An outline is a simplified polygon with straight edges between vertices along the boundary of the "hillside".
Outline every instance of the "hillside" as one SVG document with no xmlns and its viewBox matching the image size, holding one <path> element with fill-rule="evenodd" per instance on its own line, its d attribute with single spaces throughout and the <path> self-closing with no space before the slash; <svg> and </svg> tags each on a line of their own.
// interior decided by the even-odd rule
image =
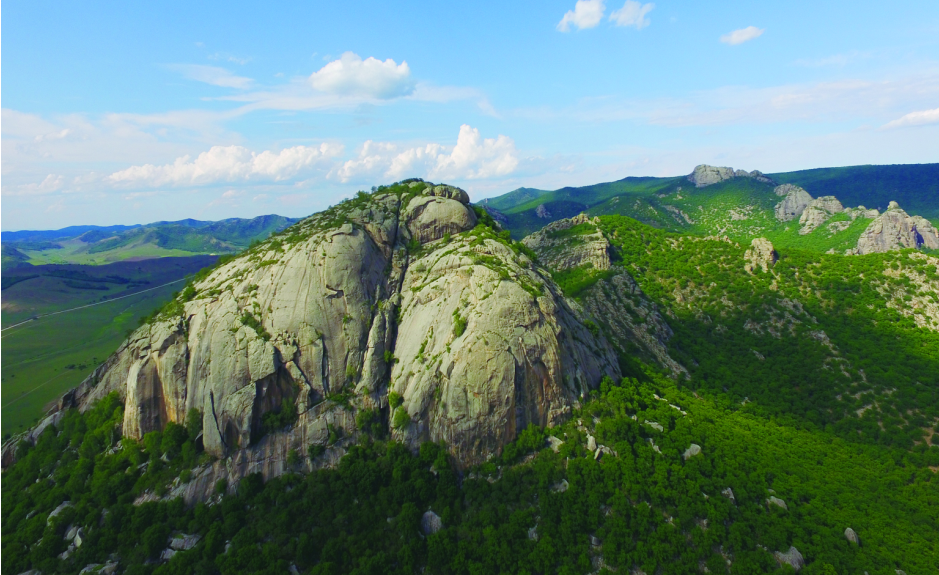
<svg viewBox="0 0 939 575">
<path fill-rule="evenodd" d="M 514 192 L 482 203 L 517 237 L 523 237 L 551 222 L 584 212 L 591 215 L 625 215 L 661 229 L 707 235 L 725 235 L 737 241 L 748 242 L 755 237 L 766 236 L 779 246 L 804 248 L 823 252 L 831 250 L 841 253 L 855 248 L 867 229 L 877 227 L 876 218 L 895 202 L 908 218 L 923 217 L 919 225 L 922 235 L 929 235 L 939 221 L 939 164 L 902 166 L 864 166 L 823 169 L 765 175 L 757 172 L 699 166 L 703 170 L 724 170 L 724 177 L 716 177 L 701 185 L 691 181 L 695 176 L 671 178 L 626 178 L 620 181 L 542 193 L 534 197 Z M 808 228 L 800 222 L 778 218 L 775 210 L 780 201 L 781 184 L 796 184 L 814 199 L 834 197 L 837 201 Z M 938 240 L 925 246 L 936 250 Z M 803 206 L 796 214 L 796 221 L 802 216 Z"/>
<path fill-rule="evenodd" d="M 97 265 L 130 259 L 208 254 L 235 253 L 247 247 L 254 241 L 265 239 L 271 234 L 283 229 L 297 220 L 281 216 L 269 215 L 250 219 L 234 218 L 215 222 L 192 220 L 173 222 L 157 222 L 145 225 L 100 227 L 94 226 L 75 226 L 59 230 L 2 232 L 4 269 L 23 263 L 34 265 L 53 264 L 88 264 Z"/>
<path fill-rule="evenodd" d="M 939 409 L 939 258 L 916 248 L 830 253 L 734 237 L 669 231 L 620 215 L 561 218 L 518 242 L 459 188 L 408 179 L 318 213 L 195 276 L 174 299 L 147 319 L 35 429 L 4 445 L 3 542 L 4 572 L 75 572 L 88 565 L 137 573 L 744 573 L 775 572 L 885 574 L 931 572 L 939 568 L 939 448 L 933 443 Z M 764 175 L 703 168 L 697 178 L 615 183 L 595 192 L 609 202 L 639 188 L 634 202 L 670 192 L 714 208 L 739 196 L 774 215 L 738 226 L 779 225 L 775 215 L 810 214 L 797 228 L 835 221 L 831 201 L 781 186 Z M 889 206 L 871 219 L 889 227 L 912 218 Z M 558 202 L 584 200 L 571 188 Z"/>
</svg>

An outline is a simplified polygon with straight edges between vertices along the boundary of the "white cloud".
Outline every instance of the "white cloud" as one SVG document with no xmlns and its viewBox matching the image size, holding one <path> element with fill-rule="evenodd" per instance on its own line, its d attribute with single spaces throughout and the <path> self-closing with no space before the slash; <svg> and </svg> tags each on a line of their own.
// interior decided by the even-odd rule
<svg viewBox="0 0 939 575">
<path fill-rule="evenodd" d="M 612 12 L 609 19 L 614 22 L 618 26 L 630 27 L 634 26 L 638 31 L 650 24 L 650 20 L 645 17 L 655 6 L 654 3 L 641 4 L 640 2 L 632 0 L 626 0 L 623 7 Z"/>
<path fill-rule="evenodd" d="M 165 186 L 202 185 L 222 182 L 263 180 L 276 182 L 292 178 L 329 159 L 341 154 L 343 147 L 338 144 L 324 143 L 317 147 L 296 146 L 276 152 L 268 151 L 256 153 L 241 146 L 214 146 L 190 162 L 190 156 L 179 157 L 174 163 L 158 166 L 150 164 L 134 166 L 111 174 L 107 179 L 111 184 L 122 185 Z"/>
<path fill-rule="evenodd" d="M 350 160 L 335 168 L 328 176 L 344 182 L 382 178 L 395 179 L 416 175 L 436 180 L 485 179 L 505 176 L 513 172 L 519 164 L 518 154 L 513 139 L 500 134 L 497 138 L 483 138 L 478 130 L 464 123 L 461 127 L 456 146 L 450 147 L 435 143 L 411 147 L 403 147 L 395 143 L 367 141 L 361 148 L 358 158 Z"/>
<path fill-rule="evenodd" d="M 364 60 L 355 53 L 346 52 L 337 60 L 330 62 L 309 77 L 309 81 L 313 88 L 321 92 L 351 96 L 361 96 L 378 99 L 389 99 L 408 95 L 413 92 L 414 85 L 410 77 L 410 70 L 407 63 L 396 64 L 391 58 L 383 62 L 373 57 Z"/>
<path fill-rule="evenodd" d="M 221 67 L 192 64 L 172 64 L 165 67 L 180 73 L 186 78 L 216 86 L 239 89 L 249 89 L 253 84 L 253 79 L 235 75 L 231 72 Z"/>
<path fill-rule="evenodd" d="M 760 29 L 753 26 L 748 26 L 748 27 L 736 30 L 733 31 L 720 37 L 720 42 L 731 45 L 738 45 L 756 38 L 760 36 L 764 33 L 765 29 Z"/>
<path fill-rule="evenodd" d="M 579 29 L 585 29 L 592 28 L 598 25 L 602 18 L 605 10 L 604 0 L 578 0 L 573 11 L 568 11 L 557 25 L 557 30 L 564 32 L 569 32 L 571 23 Z"/>
<path fill-rule="evenodd" d="M 17 186 L 13 192 L 5 192 L 5 195 L 42 195 L 51 193 L 62 189 L 65 180 L 63 176 L 59 175 L 49 174 L 40 183 L 33 183 Z"/>
<path fill-rule="evenodd" d="M 884 125 L 884 128 L 894 128 L 912 126 L 919 126 L 939 123 L 939 108 L 919 111 L 909 113 Z"/>
</svg>

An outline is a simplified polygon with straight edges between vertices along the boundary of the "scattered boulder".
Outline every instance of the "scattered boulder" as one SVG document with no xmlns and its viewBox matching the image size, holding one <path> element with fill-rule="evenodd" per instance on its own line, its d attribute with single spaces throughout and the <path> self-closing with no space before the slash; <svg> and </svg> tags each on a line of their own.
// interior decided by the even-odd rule
<svg viewBox="0 0 939 575">
<path fill-rule="evenodd" d="M 115 561 L 110 561 L 102 565 L 97 563 L 88 565 L 80 571 L 80 575 L 91 573 L 98 575 L 112 575 L 117 572 L 118 563 Z"/>
<path fill-rule="evenodd" d="M 859 539 L 857 533 L 850 527 L 846 527 L 844 534 L 848 541 L 855 544 L 859 544 Z"/>
<path fill-rule="evenodd" d="M 172 559 L 175 555 L 177 551 L 171 548 L 167 548 L 161 553 L 160 558 L 161 561 L 168 561 Z"/>
<path fill-rule="evenodd" d="M 192 549 L 200 540 L 201 536 L 197 534 L 186 534 L 180 533 L 171 537 L 169 544 L 170 548 L 179 551 Z"/>
<path fill-rule="evenodd" d="M 766 501 L 769 504 L 775 505 L 784 509 L 788 510 L 787 503 L 783 500 L 774 496 L 770 496 Z"/>
<path fill-rule="evenodd" d="M 775 552 L 774 555 L 777 561 L 780 565 L 787 564 L 791 566 L 795 571 L 799 571 L 805 564 L 803 556 L 794 546 L 790 546 L 789 550 L 784 553 L 779 551 Z"/>
<path fill-rule="evenodd" d="M 699 445 L 692 443 L 688 449 L 683 453 L 683 459 L 687 460 L 692 457 L 701 453 L 701 448 Z"/>
<path fill-rule="evenodd" d="M 730 501 L 735 503 L 736 502 L 734 494 L 731 488 L 727 488 L 721 491 L 723 496 L 727 497 Z"/>
<path fill-rule="evenodd" d="M 538 539 L 537 526 L 534 526 L 529 529 L 527 533 L 528 539 L 532 540 L 533 541 L 538 541 Z"/>
<path fill-rule="evenodd" d="M 593 435 L 588 434 L 587 437 L 586 450 L 593 452 L 597 450 L 597 444 L 595 439 Z"/>
<path fill-rule="evenodd" d="M 921 216 L 909 216 L 895 201 L 891 201 L 887 211 L 875 218 L 861 235 L 857 244 L 856 253 L 862 255 L 872 253 L 879 253 L 906 248 L 917 248 L 926 247 L 932 249 L 939 249 L 939 230 L 930 222 Z"/>
<path fill-rule="evenodd" d="M 652 428 L 658 430 L 656 431 L 662 432 L 664 431 L 664 427 L 659 423 L 654 421 L 649 420 L 645 420 L 644 423 L 648 425 Z"/>
<path fill-rule="evenodd" d="M 747 272 L 752 274 L 760 267 L 764 272 L 768 272 L 770 268 L 774 266 L 779 257 L 771 242 L 765 238 L 754 238 L 751 243 L 751 247 L 747 249 L 744 255 L 745 263 L 744 268 Z"/>
<path fill-rule="evenodd" d="M 555 484 L 552 488 L 552 491 L 561 493 L 566 492 L 569 488 L 569 484 L 566 479 L 562 479 L 559 483 Z"/>
<path fill-rule="evenodd" d="M 801 216 L 806 208 L 813 199 L 811 195 L 802 188 L 791 184 L 783 184 L 774 189 L 775 193 L 780 196 L 784 196 L 784 199 L 777 204 L 774 209 L 776 219 L 780 221 L 790 221 Z"/>
<path fill-rule="evenodd" d="M 437 514 L 429 510 L 424 513 L 421 519 L 421 531 L 426 536 L 436 533 L 443 528 L 443 523 L 441 518 Z"/>
<path fill-rule="evenodd" d="M 57 516 L 63 511 L 67 508 L 72 506 L 71 501 L 65 501 L 55 508 L 49 515 L 47 519 L 47 525 L 51 524 L 53 518 Z"/>
<path fill-rule="evenodd" d="M 558 438 L 553 436 L 548 436 L 546 439 L 546 444 L 553 452 L 558 453 L 560 446 L 564 444 L 564 442 Z"/>
<path fill-rule="evenodd" d="M 591 546 L 595 547 L 599 547 L 602 543 L 600 539 L 594 535 L 592 534 L 588 536 L 590 541 Z"/>
<path fill-rule="evenodd" d="M 844 208 L 840 202 L 833 196 L 822 196 L 811 201 L 803 212 L 799 220 L 800 226 L 799 234 L 804 235 L 809 234 L 823 224 L 835 214 L 843 212 Z"/>
</svg>

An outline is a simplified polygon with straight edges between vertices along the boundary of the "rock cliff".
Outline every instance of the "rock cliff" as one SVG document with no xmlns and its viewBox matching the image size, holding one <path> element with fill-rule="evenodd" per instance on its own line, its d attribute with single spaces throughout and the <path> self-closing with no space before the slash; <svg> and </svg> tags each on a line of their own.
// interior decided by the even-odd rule
<svg viewBox="0 0 939 575">
<path fill-rule="evenodd" d="M 653 302 L 648 299 L 625 268 L 612 265 L 613 248 L 598 226 L 598 219 L 581 214 L 572 218 L 560 220 L 525 238 L 521 241 L 537 254 L 539 261 L 556 273 L 577 268 L 606 272 L 597 276 L 597 281 L 579 296 L 579 305 L 589 320 L 613 345 L 621 362 L 632 356 L 638 356 L 651 363 L 657 363 L 674 375 L 687 374 L 686 368 L 670 357 L 667 343 L 674 333 Z"/>
<path fill-rule="evenodd" d="M 931 222 L 920 216 L 910 216 L 895 202 L 891 201 L 886 211 L 875 218 L 859 238 L 855 254 L 879 253 L 904 248 L 920 248 L 939 249 L 939 231 Z"/>
<path fill-rule="evenodd" d="M 802 213 L 799 220 L 800 226 L 799 235 L 805 235 L 810 233 L 827 221 L 835 214 L 845 211 L 842 205 L 834 196 L 822 196 L 809 202 Z"/>
<path fill-rule="evenodd" d="M 806 208 L 813 199 L 811 195 L 802 188 L 791 184 L 783 184 L 775 188 L 774 191 L 778 196 L 784 196 L 784 199 L 775 206 L 775 217 L 781 221 L 790 221 L 801 216 Z"/>
<path fill-rule="evenodd" d="M 771 184 L 774 182 L 761 172 L 757 170 L 750 172 L 743 170 L 735 170 L 729 167 L 718 167 L 706 165 L 700 165 L 695 167 L 694 171 L 686 178 L 700 188 L 704 187 L 737 177 L 744 177 L 751 178 L 764 183 Z"/>
<path fill-rule="evenodd" d="M 481 226 L 464 190 L 414 181 L 360 196 L 311 217 L 199 278 L 149 323 L 137 329 L 107 361 L 60 403 L 84 409 L 108 393 L 116 390 L 125 401 L 123 434 L 134 439 L 184 419 L 192 409 L 202 414 L 204 449 L 219 460 L 195 473 L 192 483 L 176 488 L 188 501 L 207 498 L 218 479 L 234 480 L 258 470 L 268 477 L 286 472 L 291 450 L 305 455 L 310 444 L 331 445 L 321 460 L 303 460 L 306 468 L 330 463 L 341 452 L 343 440 L 354 438 L 358 413 L 377 418 L 398 438 L 415 447 L 424 441 L 445 440 L 457 461 L 467 466 L 486 460 L 527 425 L 555 423 L 567 416 L 571 404 L 608 375 L 620 375 L 613 345 L 584 327 L 578 310 L 563 297 L 549 275 L 492 223 Z M 401 399 L 397 411 L 388 404 L 391 390 Z M 296 409 L 296 418 L 281 416 Z"/>
</svg>

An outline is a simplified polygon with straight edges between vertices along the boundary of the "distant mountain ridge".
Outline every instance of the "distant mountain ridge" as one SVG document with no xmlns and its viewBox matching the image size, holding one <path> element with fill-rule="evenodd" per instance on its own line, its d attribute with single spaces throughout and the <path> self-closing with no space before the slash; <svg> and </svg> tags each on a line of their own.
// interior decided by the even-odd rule
<svg viewBox="0 0 939 575">
<path fill-rule="evenodd" d="M 725 235 L 742 242 L 764 235 L 779 245 L 838 252 L 859 248 L 858 242 L 881 213 L 893 209 L 897 225 L 912 239 L 897 241 L 898 246 L 911 247 L 921 245 L 934 250 L 929 234 L 939 220 L 939 164 L 864 166 L 828 168 L 769 174 L 701 165 L 691 175 L 664 178 L 650 177 L 629 177 L 617 181 L 531 194 L 520 189 L 480 203 L 516 237 L 523 237 L 552 222 L 571 217 L 583 212 L 589 215 L 624 215 L 661 229 L 710 235 Z M 831 204 L 833 211 L 822 213 L 813 208 L 809 215 L 814 221 L 809 227 L 775 217 L 780 199 L 777 190 L 786 184 L 797 186 L 814 199 L 836 197 L 837 205 Z M 796 220 L 800 218 L 808 202 L 799 209 Z M 925 230 L 927 238 L 916 239 Z M 867 245 L 888 245 L 882 241 Z M 902 218 L 896 210 L 902 208 Z"/>
<path fill-rule="evenodd" d="M 56 263 L 101 264 L 132 258 L 158 257 L 237 252 L 249 246 L 253 241 L 262 240 L 300 220 L 277 215 L 265 215 L 250 219 L 234 218 L 217 221 L 203 221 L 191 219 L 176 221 L 161 221 L 143 225 L 119 226 L 73 226 L 57 230 L 34 231 L 30 230 L 2 232 L 4 268 L 25 263 L 36 264 Z"/>
</svg>

